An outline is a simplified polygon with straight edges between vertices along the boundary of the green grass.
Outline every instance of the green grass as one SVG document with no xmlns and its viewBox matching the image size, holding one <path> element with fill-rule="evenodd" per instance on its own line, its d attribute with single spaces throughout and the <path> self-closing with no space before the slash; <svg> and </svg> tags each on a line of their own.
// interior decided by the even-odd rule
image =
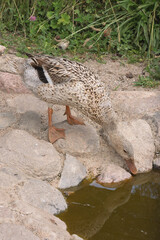
<svg viewBox="0 0 160 240">
<path fill-rule="evenodd" d="M 136 86 L 151 87 L 155 87 L 159 85 L 160 67 L 159 60 L 154 61 L 154 56 L 160 54 L 160 0 L 113 0 L 85 0 L 67 0 L 43 0 L 39 1 L 35 0 L 0 0 L 0 44 L 5 45 L 8 50 L 12 49 L 16 52 L 18 56 L 22 56 L 22 52 L 46 54 L 51 54 L 57 56 L 68 56 L 74 60 L 78 61 L 93 58 L 102 63 L 106 64 L 105 57 L 109 53 L 113 59 L 127 59 L 128 63 L 142 62 L 146 59 L 152 58 L 146 69 L 148 73 L 148 77 L 140 76 L 138 81 L 136 82 Z M 55 40 L 57 36 L 61 39 L 65 39 L 69 40 L 69 47 L 65 50 L 59 49 Z M 30 21 L 31 15 L 36 17 L 36 21 Z"/>
<path fill-rule="evenodd" d="M 139 76 L 139 80 L 137 82 L 136 81 L 134 85 L 136 86 L 140 86 L 146 88 L 155 88 L 159 86 L 160 85 L 160 81 L 157 81 L 149 76 L 143 77 L 145 76 Z"/>
<path fill-rule="evenodd" d="M 58 36 L 62 39 L 66 39 L 70 41 L 69 50 L 76 54 L 77 52 L 82 54 L 86 52 L 95 53 L 99 55 L 103 55 L 109 52 L 125 55 L 129 53 L 133 54 L 137 54 L 138 51 L 149 56 L 155 53 L 157 54 L 160 48 L 160 1 L 156 0 L 152 1 L 148 0 L 123 0 L 115 1 L 107 0 L 103 1 L 99 0 L 78 0 L 80 1 L 72 0 L 48 0 L 47 2 L 44 0 L 39 1 L 35 0 L 1 0 L 0 5 L 0 30 L 3 34 L 5 30 L 10 32 L 23 34 L 24 38 L 34 42 L 39 42 L 42 44 L 41 48 L 48 53 L 54 51 L 55 46 L 54 37 Z M 37 21 L 30 21 L 30 16 L 35 16 Z M 87 38 L 89 40 L 84 47 L 83 45 Z"/>
</svg>

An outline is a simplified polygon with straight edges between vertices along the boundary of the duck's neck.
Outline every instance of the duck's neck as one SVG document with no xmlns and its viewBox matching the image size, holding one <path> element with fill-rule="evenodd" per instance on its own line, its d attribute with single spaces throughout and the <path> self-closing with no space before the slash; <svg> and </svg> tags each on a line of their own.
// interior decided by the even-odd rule
<svg viewBox="0 0 160 240">
<path fill-rule="evenodd" d="M 103 130 L 106 135 L 110 135 L 111 132 L 114 135 L 117 131 L 117 127 L 118 119 L 117 115 L 113 110 L 112 108 L 109 112 L 108 111 L 107 117 L 103 122 L 101 125 L 102 125 Z"/>
</svg>

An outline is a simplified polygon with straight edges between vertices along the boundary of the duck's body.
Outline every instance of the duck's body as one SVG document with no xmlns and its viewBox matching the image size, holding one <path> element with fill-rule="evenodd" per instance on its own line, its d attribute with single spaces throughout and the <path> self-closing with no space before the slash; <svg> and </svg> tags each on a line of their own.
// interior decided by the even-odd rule
<svg viewBox="0 0 160 240">
<path fill-rule="evenodd" d="M 111 101 L 107 92 L 104 84 L 95 74 L 82 64 L 62 58 L 44 56 L 42 57 L 32 57 L 31 65 L 37 70 L 39 78 L 42 81 L 37 82 L 32 79 L 32 90 L 42 99 L 50 104 L 54 104 L 67 105 L 74 107 L 80 111 L 85 115 L 103 127 L 111 140 L 111 143 L 114 148 L 114 140 L 119 141 L 119 146 L 117 147 L 121 150 L 114 149 L 127 161 L 131 161 L 134 166 L 134 158 L 132 155 L 132 151 L 127 152 L 127 150 L 123 151 L 126 147 L 126 143 L 124 143 L 124 139 L 120 137 L 116 131 L 117 121 L 117 116 L 112 108 Z M 128 163 L 131 172 L 135 173 L 136 171 L 135 166 L 130 167 Z M 25 84 L 30 85 L 29 82 Z"/>
<path fill-rule="evenodd" d="M 31 65 L 38 71 L 39 77 L 45 84 L 41 84 L 35 90 L 41 99 L 49 103 L 53 104 L 68 105 L 76 108 L 88 117 L 94 121 L 100 124 L 104 123 L 108 117 L 108 115 L 112 110 L 110 99 L 104 85 L 95 74 L 82 64 L 75 62 L 62 58 L 41 57 L 39 58 L 35 57 Z"/>
</svg>

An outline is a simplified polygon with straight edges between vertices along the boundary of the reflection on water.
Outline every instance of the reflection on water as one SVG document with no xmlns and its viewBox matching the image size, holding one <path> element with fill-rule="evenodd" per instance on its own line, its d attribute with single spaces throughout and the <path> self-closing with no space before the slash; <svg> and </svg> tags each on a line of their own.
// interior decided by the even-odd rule
<svg viewBox="0 0 160 240">
<path fill-rule="evenodd" d="M 160 172 L 152 172 L 147 174 L 141 174 L 135 177 L 130 181 L 118 187 L 104 187 L 95 183 L 82 185 L 72 194 L 67 199 L 68 204 L 69 206 L 67 211 L 60 214 L 59 217 L 67 224 L 69 232 L 77 234 L 85 239 L 92 240 L 160 240 Z"/>
</svg>

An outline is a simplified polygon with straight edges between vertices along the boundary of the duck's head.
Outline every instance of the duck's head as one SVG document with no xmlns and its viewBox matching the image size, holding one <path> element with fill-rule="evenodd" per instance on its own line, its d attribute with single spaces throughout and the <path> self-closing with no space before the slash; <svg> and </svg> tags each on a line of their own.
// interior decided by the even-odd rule
<svg viewBox="0 0 160 240">
<path fill-rule="evenodd" d="M 36 94 L 37 94 L 38 87 L 44 84 L 48 84 L 49 83 L 44 73 L 44 71 L 42 67 L 35 64 L 35 63 L 32 59 L 28 59 L 25 64 L 25 67 L 23 75 L 23 81 L 27 88 L 28 88 L 33 92 Z"/>
<path fill-rule="evenodd" d="M 134 158 L 134 152 L 133 147 L 131 143 L 128 139 L 126 139 L 124 135 L 118 130 L 117 125 L 113 124 L 113 126 L 109 128 L 108 129 L 108 125 L 105 129 L 104 127 L 104 132 L 103 134 L 107 140 L 107 141 L 114 149 L 125 161 L 130 172 L 135 175 L 137 173 L 137 169 L 135 165 Z"/>
</svg>

